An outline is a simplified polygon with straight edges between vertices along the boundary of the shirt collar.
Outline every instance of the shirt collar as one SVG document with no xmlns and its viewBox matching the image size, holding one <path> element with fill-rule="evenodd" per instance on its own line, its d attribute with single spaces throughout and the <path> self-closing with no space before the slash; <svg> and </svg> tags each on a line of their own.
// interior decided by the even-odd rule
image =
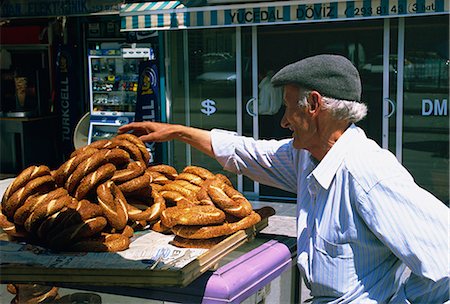
<svg viewBox="0 0 450 304">
<path fill-rule="evenodd" d="M 365 136 L 364 131 L 352 123 L 347 130 L 343 133 L 313 171 L 312 174 L 320 185 L 323 188 L 327 190 L 329 187 L 336 173 L 344 158 L 354 147 L 358 140 L 354 141 L 355 137 Z"/>
</svg>

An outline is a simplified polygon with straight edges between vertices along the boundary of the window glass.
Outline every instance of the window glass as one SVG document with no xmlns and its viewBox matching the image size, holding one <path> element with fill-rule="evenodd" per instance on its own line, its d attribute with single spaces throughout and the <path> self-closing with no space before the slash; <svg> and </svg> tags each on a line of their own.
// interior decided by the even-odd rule
<svg viewBox="0 0 450 304">
<path fill-rule="evenodd" d="M 258 67 L 260 83 L 273 71 L 277 71 L 288 64 L 309 56 L 326 53 L 331 54 L 339 54 L 349 58 L 359 70 L 362 78 L 363 92 L 362 100 L 367 104 L 369 109 L 368 116 L 357 124 L 365 130 L 367 134 L 381 145 L 381 140 L 383 77 L 383 67 L 382 63 L 383 49 L 383 20 L 362 21 L 304 24 L 281 26 L 262 27 L 258 28 Z M 291 131 L 281 128 L 280 122 L 284 113 L 284 106 L 279 108 L 263 105 L 266 109 L 273 108 L 277 111 L 268 111 L 259 114 L 259 135 L 261 139 L 282 138 L 291 137 Z M 281 190 L 261 185 L 260 194 L 271 199 L 275 196 L 288 198 L 296 195 Z"/>
<path fill-rule="evenodd" d="M 186 39 L 182 37 L 183 33 L 170 33 L 171 38 L 177 41 L 176 46 L 170 45 L 170 76 L 172 100 L 172 111 L 171 122 L 178 123 L 209 130 L 217 128 L 235 131 L 237 123 L 236 108 L 236 74 L 235 29 L 231 28 L 221 29 L 189 30 Z M 179 170 L 188 164 L 190 158 L 191 164 L 201 166 L 215 173 L 219 172 L 225 174 L 232 179 L 236 186 L 236 177 L 223 171 L 219 163 L 208 156 L 194 149 L 187 152 L 186 144 L 174 143 L 172 153 L 175 167 Z"/>
<path fill-rule="evenodd" d="M 403 133 L 403 144 L 402 157 L 403 163 L 415 178 L 416 182 L 434 194 L 448 205 L 449 201 L 449 116 L 448 111 L 449 89 L 449 16 L 432 16 L 434 17 L 410 18 L 405 18 L 405 51 L 404 82 Z"/>
</svg>

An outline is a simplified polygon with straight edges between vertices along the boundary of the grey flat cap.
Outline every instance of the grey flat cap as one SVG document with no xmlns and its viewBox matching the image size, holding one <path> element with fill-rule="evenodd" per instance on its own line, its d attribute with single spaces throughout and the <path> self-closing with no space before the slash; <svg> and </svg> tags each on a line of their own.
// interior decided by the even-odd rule
<svg viewBox="0 0 450 304">
<path fill-rule="evenodd" d="M 306 89 L 318 91 L 324 96 L 343 100 L 360 101 L 361 97 L 361 83 L 359 74 L 355 66 L 345 57 L 338 55 L 323 54 L 309 57 L 288 65 L 283 68 L 272 77 L 271 81 L 274 86 L 290 84 L 296 84 Z"/>
</svg>

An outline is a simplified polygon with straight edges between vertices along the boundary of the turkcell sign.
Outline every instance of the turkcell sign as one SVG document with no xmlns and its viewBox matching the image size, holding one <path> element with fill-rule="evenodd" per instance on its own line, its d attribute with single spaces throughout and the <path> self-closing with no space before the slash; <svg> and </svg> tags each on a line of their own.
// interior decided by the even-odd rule
<svg viewBox="0 0 450 304">
<path fill-rule="evenodd" d="M 72 49 L 64 45 L 60 45 L 58 49 L 56 65 L 56 74 L 57 96 L 58 102 L 57 104 L 58 110 L 61 116 L 61 146 L 64 159 L 68 157 L 74 148 L 72 139 L 74 130 L 77 122 L 77 118 L 80 112 L 75 104 L 79 99 L 79 88 L 77 88 L 78 84 L 75 80 L 75 74 L 73 63 Z"/>
<path fill-rule="evenodd" d="M 139 78 L 137 92 L 137 98 L 135 112 L 135 121 L 160 121 L 160 111 L 159 107 L 160 103 L 159 98 L 159 80 L 158 69 L 155 60 L 146 60 L 140 62 L 139 69 Z M 150 153 L 150 163 L 158 163 L 162 161 L 161 143 L 150 142 L 152 143 L 146 143 L 148 149 Z"/>
</svg>

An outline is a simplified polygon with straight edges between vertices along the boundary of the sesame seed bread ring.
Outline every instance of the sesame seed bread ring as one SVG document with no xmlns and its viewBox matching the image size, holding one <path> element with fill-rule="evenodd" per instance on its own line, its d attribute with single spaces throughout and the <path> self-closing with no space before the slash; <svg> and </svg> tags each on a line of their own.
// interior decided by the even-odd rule
<svg viewBox="0 0 450 304">
<path fill-rule="evenodd" d="M 122 234 L 106 234 L 108 235 L 103 235 L 99 237 L 90 239 L 84 240 L 79 241 L 71 246 L 70 249 L 71 251 L 82 252 L 117 252 L 125 250 L 129 247 L 130 243 L 130 239 L 126 236 Z"/>
<path fill-rule="evenodd" d="M 74 171 L 69 177 L 65 183 L 65 187 L 68 191 L 71 195 L 75 190 L 81 180 L 88 174 L 94 171 L 101 166 L 107 162 L 106 155 L 110 154 L 110 150 L 104 149 L 100 150 L 96 153 L 82 162 Z"/>
<path fill-rule="evenodd" d="M 252 206 L 248 200 L 239 192 L 232 187 L 226 184 L 218 179 L 214 179 L 208 187 L 208 193 L 212 199 L 215 204 L 220 208 L 226 212 L 231 214 L 237 217 L 242 218 L 249 215 L 253 210 Z"/>
<path fill-rule="evenodd" d="M 103 216 L 103 211 L 102 207 L 97 204 L 91 202 L 87 200 L 84 199 L 79 201 L 75 200 L 70 204 L 69 204 L 68 208 L 69 208 L 75 211 L 74 217 L 76 217 L 77 222 L 78 222 L 92 218 L 96 217 Z"/>
<path fill-rule="evenodd" d="M 97 152 L 98 152 L 98 149 L 88 147 L 83 151 L 72 157 L 67 161 L 61 165 L 58 169 L 56 169 L 52 175 L 53 175 L 58 186 L 63 186 L 68 177 L 69 177 L 78 166 L 79 164 Z"/>
<path fill-rule="evenodd" d="M 59 295 L 58 292 L 58 287 L 40 285 L 36 284 L 14 284 L 14 287 L 16 296 L 12 299 L 10 303 L 24 303 L 28 304 L 35 303 L 54 303 L 58 302 Z"/>
<path fill-rule="evenodd" d="M 104 139 L 96 141 L 95 141 L 90 144 L 89 146 L 93 148 L 102 149 L 111 149 L 115 146 L 114 145 L 112 141 L 113 140 L 108 139 Z"/>
<path fill-rule="evenodd" d="M 11 294 L 15 294 L 17 293 L 17 289 L 15 285 L 16 284 L 9 283 L 11 284 L 7 284 L 7 291 L 11 293 Z"/>
<path fill-rule="evenodd" d="M 118 185 L 118 188 L 126 195 L 133 195 L 131 194 L 143 195 L 147 197 L 149 197 L 151 192 L 150 181 L 150 179 L 148 175 L 144 174 L 142 175 L 137 177 L 124 183 Z"/>
<path fill-rule="evenodd" d="M 176 225 L 206 225 L 217 224 L 222 223 L 225 219 L 225 215 L 223 211 L 213 206 L 203 206 L 197 205 L 199 206 L 186 207 L 188 208 L 172 207 L 168 208 L 162 212 L 161 216 L 161 220 L 164 225 L 168 227 L 173 227 Z"/>
<path fill-rule="evenodd" d="M 237 231 L 249 228 L 254 225 L 261 221 L 261 216 L 256 212 L 252 211 L 249 215 L 243 218 L 236 222 L 230 223 L 229 224 L 230 228 L 232 229 L 233 233 Z"/>
<path fill-rule="evenodd" d="M 172 228 L 172 232 L 176 235 L 184 238 L 191 239 L 209 239 L 232 234 L 234 232 L 228 223 L 223 223 L 225 224 L 205 226 L 201 225 L 192 226 L 184 225 L 177 225 Z"/>
<path fill-rule="evenodd" d="M 26 231 L 20 226 L 19 226 L 8 220 L 8 218 L 0 211 L 0 227 L 8 236 L 22 238 L 26 237 L 28 235 Z"/>
<path fill-rule="evenodd" d="M 132 143 L 137 146 L 140 151 L 142 155 L 142 158 L 145 164 L 148 164 L 150 157 L 149 151 L 147 149 L 143 141 L 133 134 L 125 133 L 126 134 L 121 134 L 116 136 L 115 138 L 120 139 L 124 139 Z"/>
<path fill-rule="evenodd" d="M 140 150 L 136 145 L 128 141 L 128 140 L 113 138 L 112 141 L 113 145 L 118 148 L 122 149 L 126 151 L 130 154 L 131 159 L 135 160 L 136 161 L 141 161 L 145 163 L 146 163 L 144 160 Z"/>
<path fill-rule="evenodd" d="M 49 217 L 44 220 L 37 230 L 37 234 L 40 239 L 48 241 L 52 239 L 52 236 L 59 234 L 62 231 L 75 226 L 82 224 L 85 221 L 80 218 L 79 213 L 74 209 L 70 208 L 66 206 L 58 212 Z"/>
<path fill-rule="evenodd" d="M 189 239 L 181 237 L 177 235 L 176 235 L 173 240 L 169 242 L 172 245 L 177 247 L 186 248 L 200 248 L 209 249 L 216 245 L 225 239 L 225 236 L 215 237 L 217 238 L 203 239 Z"/>
<path fill-rule="evenodd" d="M 181 195 L 179 192 L 171 191 L 162 191 L 162 190 L 159 192 L 166 201 L 166 205 L 172 206 L 185 207 L 191 207 L 197 205 L 197 204 Z"/>
<path fill-rule="evenodd" d="M 200 186 L 205 181 L 201 177 L 195 174 L 185 172 L 182 172 L 177 176 L 176 180 L 184 180 L 189 182 L 195 185 Z"/>
<path fill-rule="evenodd" d="M 3 212 L 8 218 L 12 219 L 17 209 L 20 208 L 28 197 L 35 194 L 38 194 L 50 191 L 56 188 L 56 185 L 53 177 L 49 173 L 48 175 L 40 176 L 33 179 L 28 182 L 24 187 L 20 188 L 7 200 L 6 204 L 3 204 Z"/>
<path fill-rule="evenodd" d="M 152 192 L 153 204 L 149 207 L 144 210 L 135 207 L 129 204 L 127 206 L 129 219 L 135 221 L 144 220 L 148 222 L 154 221 L 159 218 L 161 214 L 166 208 L 165 201 L 163 197 L 157 192 L 153 190 Z"/>
<path fill-rule="evenodd" d="M 145 172 L 146 175 L 149 175 L 150 179 L 150 183 L 155 184 L 164 185 L 168 183 L 172 182 L 172 180 L 168 179 L 165 175 L 159 172 L 149 170 L 148 168 Z"/>
<path fill-rule="evenodd" d="M 184 180 L 175 180 L 171 183 L 179 185 L 182 187 L 195 193 L 199 191 L 201 188 L 201 187 L 191 183 L 191 182 Z"/>
<path fill-rule="evenodd" d="M 113 164 L 117 167 L 123 167 L 123 166 L 128 164 L 131 160 L 130 154 L 126 151 L 122 149 L 118 148 L 114 148 L 112 149 L 106 151 L 108 151 L 105 155 L 106 161 Z"/>
<path fill-rule="evenodd" d="M 210 205 L 215 206 L 215 205 L 210 196 L 208 192 L 208 188 L 211 183 L 214 179 L 206 179 L 201 185 L 201 187 L 199 191 L 197 192 L 196 197 L 200 204 L 205 205 Z"/>
<path fill-rule="evenodd" d="M 187 189 L 180 185 L 172 182 L 173 183 L 169 183 L 163 186 L 161 191 L 172 191 L 180 193 L 181 195 L 190 200 L 194 200 L 196 195 L 196 193 L 188 189 Z"/>
<path fill-rule="evenodd" d="M 140 230 L 139 231 L 147 229 L 149 227 L 149 223 L 146 222 L 148 221 L 142 220 L 139 221 L 130 221 L 130 226 L 136 231 Z"/>
<path fill-rule="evenodd" d="M 58 198 L 62 196 L 68 195 L 68 191 L 63 188 L 58 188 L 50 192 L 44 194 L 31 196 L 27 198 L 22 206 L 17 209 L 14 215 L 14 221 L 16 224 L 23 225 L 27 219 L 36 208 L 44 202 L 52 200 Z"/>
<path fill-rule="evenodd" d="M 159 184 L 151 183 L 150 182 L 151 189 L 156 191 L 159 192 L 161 191 L 163 186 Z"/>
<path fill-rule="evenodd" d="M 138 162 L 131 162 L 127 165 L 126 169 L 118 170 L 116 171 L 111 179 L 114 183 L 119 184 L 123 183 L 139 176 L 143 174 L 146 168 L 143 162 L 136 161 Z"/>
<path fill-rule="evenodd" d="M 87 150 L 92 149 L 98 149 L 96 150 L 105 149 L 109 149 L 113 148 L 113 146 L 111 140 L 107 139 L 103 139 L 90 143 L 92 144 L 77 149 L 71 153 L 70 158 L 71 158 L 79 154 L 83 153 Z"/>
<path fill-rule="evenodd" d="M 16 192 L 20 188 L 24 187 L 30 180 L 41 176 L 50 174 L 50 169 L 46 166 L 30 166 L 22 171 L 13 181 L 7 188 L 4 193 L 2 200 L 2 204 L 6 202 L 12 194 Z"/>
<path fill-rule="evenodd" d="M 151 229 L 154 231 L 165 234 L 169 234 L 171 233 L 171 229 L 170 228 L 163 225 L 161 220 L 158 220 L 157 222 L 152 225 Z"/>
<path fill-rule="evenodd" d="M 177 170 L 173 167 L 169 165 L 165 165 L 161 164 L 162 165 L 155 165 L 148 167 L 147 171 L 156 172 L 158 172 L 162 174 L 168 178 L 168 179 L 173 180 L 178 176 L 178 174 Z"/>
<path fill-rule="evenodd" d="M 49 236 L 48 242 L 51 247 L 63 250 L 69 248 L 72 243 L 77 241 L 97 235 L 106 227 L 107 223 L 106 218 L 102 217 L 96 217 L 84 221 L 75 225 L 73 225 L 63 230 L 56 234 Z"/>
<path fill-rule="evenodd" d="M 64 207 L 59 211 L 44 219 L 34 233 L 42 240 L 46 239 L 46 237 L 52 233 L 51 230 L 56 226 L 64 226 L 60 223 L 64 221 L 64 219 L 67 211 L 67 207 Z M 57 230 L 55 231 L 59 231 L 61 230 Z"/>
<path fill-rule="evenodd" d="M 76 189 L 74 197 L 78 200 L 84 199 L 90 193 L 97 188 L 98 185 L 108 180 L 113 176 L 116 168 L 112 163 L 108 163 L 101 166 L 95 171 L 90 173 L 83 178 Z"/>
<path fill-rule="evenodd" d="M 36 232 L 40 224 L 48 217 L 59 211 L 70 203 L 72 199 L 69 195 L 65 195 L 55 199 L 49 200 L 51 201 L 46 201 L 35 209 L 27 219 L 24 224 L 25 229 L 29 232 Z"/>
<path fill-rule="evenodd" d="M 219 173 L 215 175 L 215 178 L 220 180 L 226 184 L 227 185 L 233 187 L 233 186 L 232 182 L 228 179 L 228 177 L 222 174 Z"/>
<path fill-rule="evenodd" d="M 42 223 L 38 230 L 38 237 L 39 235 L 39 230 L 43 230 L 47 232 L 41 233 L 46 236 L 50 236 L 55 235 L 64 230 L 70 227 L 78 225 L 92 218 L 103 217 L 103 211 L 101 207 L 86 200 L 82 200 L 78 206 L 82 206 L 78 210 L 70 207 L 65 207 L 59 211 L 57 217 L 52 221 L 50 220 L 49 226 L 46 228 L 43 227 L 46 221 L 51 218 L 48 218 Z M 68 206 L 73 206 L 79 202 L 73 202 Z M 44 235 L 39 237 L 44 238 Z"/>
<path fill-rule="evenodd" d="M 128 221 L 127 203 L 123 194 L 121 190 L 111 181 L 107 181 L 99 186 L 97 189 L 97 195 L 99 204 L 102 208 L 107 219 L 109 224 L 115 229 L 120 230 L 124 229 Z"/>
<path fill-rule="evenodd" d="M 200 205 L 208 205 L 215 206 L 215 205 L 208 193 L 207 188 L 203 188 L 203 186 L 197 193 L 196 197 L 199 202 Z"/>
<path fill-rule="evenodd" d="M 124 229 L 120 230 L 117 230 L 113 228 L 109 229 L 104 229 L 101 234 L 121 234 L 126 237 L 129 238 L 133 237 L 134 233 L 134 229 L 129 225 L 126 225 Z"/>
<path fill-rule="evenodd" d="M 203 179 L 214 178 L 215 176 L 213 173 L 206 169 L 201 167 L 195 166 L 188 166 L 184 168 L 185 169 L 181 172 L 195 174 Z"/>
</svg>

